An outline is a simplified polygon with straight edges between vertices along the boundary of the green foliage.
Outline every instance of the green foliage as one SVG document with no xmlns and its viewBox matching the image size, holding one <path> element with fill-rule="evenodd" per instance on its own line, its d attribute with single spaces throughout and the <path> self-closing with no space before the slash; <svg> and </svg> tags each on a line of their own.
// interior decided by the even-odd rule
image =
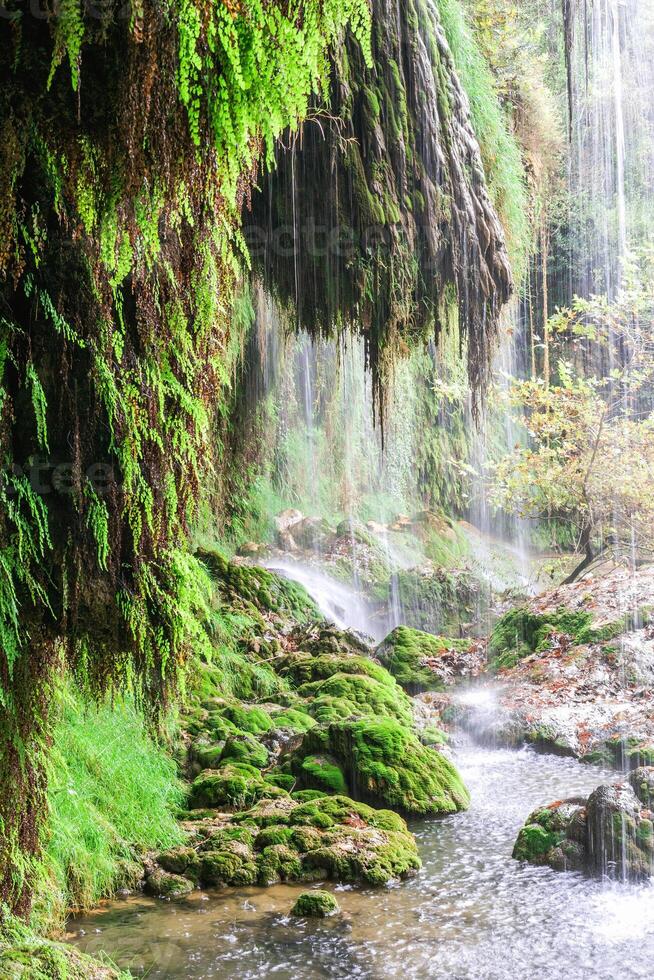
<svg viewBox="0 0 654 980">
<path fill-rule="evenodd" d="M 296 126 L 329 79 L 328 51 L 348 27 L 367 48 L 370 18 L 366 0 L 301 0 L 297 3 L 215 4 L 210 8 L 179 0 L 164 13 L 145 2 L 124 19 L 112 2 L 95 17 L 77 0 L 63 0 L 54 19 L 18 18 L 4 23 L 0 54 L 3 175 L 0 190 L 0 284 L 4 311 L 0 325 L 0 433 L 4 450 L 0 488 L 0 722 L 7 746 L 0 749 L 0 815 L 8 841 L 0 841 L 0 895 L 17 907 L 28 898 L 24 880 L 12 875 L 3 849 L 35 851 L 42 782 L 34 765 L 47 738 L 47 685 L 63 647 L 83 684 L 96 692 L 127 685 L 157 710 L 177 683 L 191 650 L 209 655 L 206 581 L 186 545 L 210 455 L 213 413 L 224 410 L 242 348 L 244 322 L 230 322 L 230 305 L 245 250 L 239 228 L 241 204 L 262 153 L 270 162 L 273 142 L 286 126 Z M 38 451 L 49 451 L 73 467 L 71 489 L 39 499 L 13 470 Z M 100 460 L 111 472 L 105 494 L 88 485 L 85 475 Z M 6 396 L 21 386 L 29 392 L 33 417 Z M 39 652 L 25 641 L 38 632 Z M 67 60 L 70 77 L 57 69 Z M 11 803 L 12 786 L 22 802 Z"/>
<path fill-rule="evenodd" d="M 171 846 L 183 838 L 173 814 L 183 798 L 174 763 L 162 746 L 157 745 L 148 733 L 143 719 L 131 703 L 90 705 L 71 687 L 63 688 L 59 694 L 60 714 L 53 731 L 53 745 L 49 761 L 48 818 L 34 914 L 37 924 L 49 928 L 62 925 L 70 909 L 88 909 L 127 884 L 133 884 L 142 874 L 138 859 L 144 850 Z"/>
<path fill-rule="evenodd" d="M 648 246 L 630 257 L 626 265 L 623 287 L 613 301 L 603 296 L 574 300 L 571 307 L 559 310 L 549 321 L 553 362 L 559 354 L 556 377 L 548 383 L 541 379 L 513 382 L 508 407 L 518 409 L 516 421 L 528 435 L 499 462 L 494 473 L 493 496 L 495 503 L 522 517 L 541 519 L 566 528 L 577 549 L 586 555 L 588 564 L 609 548 L 617 559 L 631 558 L 635 548 L 641 559 L 653 553 L 654 512 L 648 476 L 654 463 L 654 416 L 649 403 L 654 374 L 654 366 L 650 338 L 654 309 L 654 249 Z M 606 371 L 581 372 L 574 363 L 591 342 L 598 352 L 597 368 L 604 360 Z"/>
<path fill-rule="evenodd" d="M 458 0 L 437 0 L 443 25 L 459 76 L 470 102 L 475 132 L 480 143 L 490 194 L 503 222 L 507 237 L 514 275 L 519 282 L 525 273 L 526 262 L 532 246 L 532 234 L 529 224 L 529 210 L 524 168 L 519 144 L 511 131 L 509 122 L 498 97 L 497 84 L 464 14 L 464 5 Z"/>
</svg>

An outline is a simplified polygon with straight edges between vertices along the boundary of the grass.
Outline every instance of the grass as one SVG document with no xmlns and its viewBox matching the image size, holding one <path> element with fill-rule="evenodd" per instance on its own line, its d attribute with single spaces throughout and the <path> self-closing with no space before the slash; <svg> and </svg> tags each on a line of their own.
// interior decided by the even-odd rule
<svg viewBox="0 0 654 980">
<path fill-rule="evenodd" d="M 61 927 L 69 909 L 87 909 L 140 876 L 139 853 L 149 849 L 170 847 L 184 838 L 174 816 L 183 796 L 174 761 L 149 735 L 142 717 L 131 703 L 88 705 L 69 684 L 61 691 L 61 712 L 54 733 L 49 776 L 49 818 L 35 908 L 35 925 L 44 930 Z"/>
</svg>

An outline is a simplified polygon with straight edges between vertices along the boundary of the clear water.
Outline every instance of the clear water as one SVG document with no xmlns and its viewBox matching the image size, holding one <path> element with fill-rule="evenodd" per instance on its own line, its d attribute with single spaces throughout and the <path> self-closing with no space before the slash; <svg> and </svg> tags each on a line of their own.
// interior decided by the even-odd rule
<svg viewBox="0 0 654 980">
<path fill-rule="evenodd" d="M 413 824 L 424 863 L 423 871 L 410 881 L 379 891 L 325 885 L 336 892 L 344 916 L 317 922 L 294 921 L 287 915 L 301 886 L 199 892 L 182 902 L 163 902 L 140 897 L 109 905 L 94 914 L 70 922 L 71 942 L 89 952 L 105 951 L 120 965 L 149 978 L 196 980 L 267 977 L 296 978 L 462 978 L 551 980 L 592 976 L 595 980 L 651 976 L 654 951 L 654 887 L 600 883 L 572 873 L 562 874 L 517 864 L 510 855 L 520 825 L 536 805 L 566 796 L 584 794 L 616 774 L 553 756 L 463 745 L 456 759 L 473 797 L 470 811 L 441 820 L 426 820 Z"/>
</svg>

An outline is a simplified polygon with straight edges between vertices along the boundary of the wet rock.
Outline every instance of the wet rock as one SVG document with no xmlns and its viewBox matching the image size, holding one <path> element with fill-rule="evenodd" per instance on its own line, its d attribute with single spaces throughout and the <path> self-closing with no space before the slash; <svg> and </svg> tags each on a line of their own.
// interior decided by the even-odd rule
<svg viewBox="0 0 654 980">
<path fill-rule="evenodd" d="M 654 809 L 654 767 L 651 766 L 647 767 L 640 767 L 636 769 L 630 774 L 629 781 L 635 793 L 643 805 L 648 808 Z"/>
<path fill-rule="evenodd" d="M 298 898 L 291 910 L 291 915 L 299 917 L 304 917 L 323 918 L 340 913 L 340 908 L 335 898 L 331 893 L 320 890 L 302 893 Z"/>
<path fill-rule="evenodd" d="M 266 546 L 253 541 L 249 541 L 241 545 L 238 551 L 238 555 L 245 557 L 255 557 L 259 555 L 264 554 L 266 550 Z"/>
<path fill-rule="evenodd" d="M 654 780 L 654 770 L 641 770 L 631 785 L 627 782 L 600 786 L 585 800 L 576 799 L 554 803 L 533 812 L 520 832 L 513 851 L 514 858 L 536 864 L 549 866 L 555 870 L 581 870 L 598 877 L 609 877 L 621 880 L 639 880 L 651 876 L 653 869 L 654 837 L 653 815 L 634 792 L 633 783 L 649 799 L 650 786 Z"/>
<path fill-rule="evenodd" d="M 292 536 L 295 543 L 301 548 L 308 551 L 322 550 L 335 539 L 336 533 L 327 522 L 319 518 L 307 517 L 292 525 Z"/>
<path fill-rule="evenodd" d="M 147 876 L 145 883 L 145 890 L 154 897 L 165 898 L 172 899 L 182 897 L 191 893 L 196 887 L 195 883 L 189 879 L 180 875 L 167 872 L 160 868 L 156 868 L 152 873 Z"/>
<path fill-rule="evenodd" d="M 304 518 L 304 516 L 300 510 L 290 508 L 283 511 L 274 518 L 275 527 L 280 534 L 287 531 L 293 526 L 301 522 Z"/>
<path fill-rule="evenodd" d="M 410 695 L 431 690 L 437 690 L 463 676 L 474 676 L 480 672 L 484 656 L 471 640 L 454 640 L 401 626 L 394 629 L 375 650 L 375 656 Z"/>
</svg>

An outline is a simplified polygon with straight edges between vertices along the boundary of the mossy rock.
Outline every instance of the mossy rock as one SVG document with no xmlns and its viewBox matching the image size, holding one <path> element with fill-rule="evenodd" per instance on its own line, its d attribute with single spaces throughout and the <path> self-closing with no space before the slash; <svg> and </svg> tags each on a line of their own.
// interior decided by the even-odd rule
<svg viewBox="0 0 654 980">
<path fill-rule="evenodd" d="M 336 674 L 353 674 L 366 675 L 381 683 L 392 684 L 392 679 L 384 668 L 367 657 L 357 655 L 325 654 L 317 656 L 311 653 L 295 652 L 289 654 L 279 662 L 278 670 L 284 676 L 288 677 L 296 686 L 300 687 L 304 684 L 328 679 Z"/>
<path fill-rule="evenodd" d="M 219 887 L 231 885 L 244 886 L 256 884 L 259 877 L 258 867 L 252 849 L 247 845 L 235 840 L 226 842 L 220 849 L 203 851 L 201 857 L 201 880 L 203 885 L 209 887 Z"/>
<path fill-rule="evenodd" d="M 650 766 L 644 766 L 636 769 L 630 774 L 629 779 L 631 785 L 636 795 L 643 805 L 649 809 L 654 809 L 654 767 Z"/>
<path fill-rule="evenodd" d="M 319 880 L 323 878 L 351 882 L 361 881 L 375 885 L 408 875 L 421 867 L 415 842 L 404 821 L 398 814 L 385 810 L 378 810 L 343 796 L 331 796 L 300 803 L 288 799 L 262 800 L 249 811 L 235 815 L 233 820 L 239 823 L 243 821 L 260 828 L 255 845 L 256 851 L 263 857 L 256 857 L 260 883 L 284 880 Z"/>
<path fill-rule="evenodd" d="M 470 647 L 469 640 L 453 640 L 440 636 L 436 636 L 403 626 L 394 629 L 377 648 L 375 654 L 382 664 L 397 681 L 411 695 L 424 691 L 443 689 L 443 681 L 437 670 L 425 665 L 425 660 L 436 660 L 449 650 L 454 649 L 464 651 Z"/>
<path fill-rule="evenodd" d="M 280 772 L 273 772 L 264 774 L 264 782 L 273 786 L 275 786 L 287 792 L 291 792 L 294 788 L 296 786 L 297 780 L 295 776 L 291 774 Z"/>
<path fill-rule="evenodd" d="M 591 612 L 583 611 L 573 611 L 563 608 L 545 613 L 535 613 L 526 606 L 508 612 L 495 624 L 489 643 L 489 668 L 494 671 L 512 668 L 522 657 L 548 649 L 552 633 L 564 634 L 571 637 L 573 644 L 578 645 L 606 642 L 623 632 L 626 627 L 625 620 L 620 620 L 597 629 L 593 628 Z"/>
<path fill-rule="evenodd" d="M 351 674 L 339 672 L 324 680 L 305 684 L 300 687 L 299 693 L 302 697 L 315 699 L 310 708 L 312 715 L 317 718 L 322 707 L 331 707 L 335 711 L 342 710 L 348 713 L 343 717 L 351 717 L 353 713 L 361 716 L 384 717 L 392 717 L 406 725 L 412 724 L 412 712 L 410 700 L 390 675 L 386 674 L 388 680 L 383 683 L 366 674 Z"/>
<path fill-rule="evenodd" d="M 255 735 L 267 732 L 273 727 L 273 721 L 270 715 L 261 708 L 254 706 L 249 706 L 238 704 L 226 706 L 218 710 L 218 715 L 233 724 L 236 729 L 243 733 L 249 733 Z"/>
<path fill-rule="evenodd" d="M 199 855 L 195 848 L 187 846 L 181 846 L 159 853 L 155 860 L 163 870 L 171 874 L 183 876 L 194 881 L 199 880 L 201 860 Z"/>
<path fill-rule="evenodd" d="M 42 939 L 25 929 L 18 938 L 9 938 L 6 942 L 0 934 L 0 977 L 4 980 L 128 980 L 128 975 L 80 952 L 71 946 Z"/>
<path fill-rule="evenodd" d="M 281 825 L 279 826 L 272 826 L 264 828 L 256 835 L 254 847 L 258 851 L 262 851 L 271 846 L 282 844 L 286 845 L 292 839 L 294 832 L 291 826 Z"/>
<path fill-rule="evenodd" d="M 549 851 L 564 840 L 565 834 L 548 832 L 544 827 L 536 823 L 529 823 L 520 830 L 512 855 L 516 860 L 527 861 L 533 863 L 548 863 Z"/>
<path fill-rule="evenodd" d="M 336 760 L 326 755 L 319 754 L 304 757 L 298 767 L 298 777 L 306 788 L 311 788 L 334 794 L 347 795 L 348 791 L 347 783 L 342 771 Z"/>
<path fill-rule="evenodd" d="M 310 789 L 306 789 L 302 790 L 297 790 L 291 793 L 291 796 L 294 801 L 302 803 L 314 801 L 314 800 L 323 798 L 327 794 L 323 791 Z"/>
<path fill-rule="evenodd" d="M 331 893 L 321 890 L 315 890 L 317 891 L 305 892 L 300 895 L 291 909 L 291 915 L 299 917 L 312 918 L 324 918 L 340 913 L 340 908 L 335 898 Z"/>
<path fill-rule="evenodd" d="M 301 856 L 296 850 L 284 843 L 277 843 L 264 848 L 257 861 L 258 877 L 259 884 L 270 885 L 283 881 L 297 881 L 303 878 L 303 864 Z"/>
<path fill-rule="evenodd" d="M 240 599 L 246 606 L 250 606 L 262 613 L 273 613 L 290 616 L 298 622 L 321 621 L 322 617 L 316 605 L 302 586 L 263 568 L 229 561 L 220 552 L 206 549 L 196 551 L 197 556 L 209 570 L 227 599 Z"/>
<path fill-rule="evenodd" d="M 316 725 L 316 721 L 309 713 L 308 709 L 297 707 L 288 707 L 271 715 L 273 729 L 277 730 L 284 729 L 288 729 L 297 732 L 305 732 Z"/>
<path fill-rule="evenodd" d="M 260 769 L 265 768 L 269 762 L 269 751 L 253 736 L 245 732 L 229 736 L 224 745 L 221 759 L 245 764 Z"/>
<path fill-rule="evenodd" d="M 169 873 L 161 868 L 158 868 L 146 878 L 145 887 L 146 891 L 151 895 L 155 897 L 172 899 L 182 897 L 189 894 L 194 890 L 196 886 L 195 882 L 181 875 Z"/>
<path fill-rule="evenodd" d="M 311 756 L 322 751 L 334 757 L 340 766 L 355 798 L 378 805 L 394 808 L 401 812 L 418 814 L 437 813 L 453 813 L 469 806 L 469 795 L 454 765 L 440 753 L 422 744 L 412 731 L 390 718 L 376 721 L 366 720 L 332 724 L 324 731 L 314 730 L 306 735 L 299 756 Z"/>
<path fill-rule="evenodd" d="M 194 781 L 191 787 L 189 802 L 190 808 L 211 808 L 232 807 L 241 809 L 249 806 L 259 800 L 266 790 L 273 787 L 267 787 L 259 770 L 252 766 L 240 763 L 226 763 L 214 770 L 204 770 Z"/>
</svg>

